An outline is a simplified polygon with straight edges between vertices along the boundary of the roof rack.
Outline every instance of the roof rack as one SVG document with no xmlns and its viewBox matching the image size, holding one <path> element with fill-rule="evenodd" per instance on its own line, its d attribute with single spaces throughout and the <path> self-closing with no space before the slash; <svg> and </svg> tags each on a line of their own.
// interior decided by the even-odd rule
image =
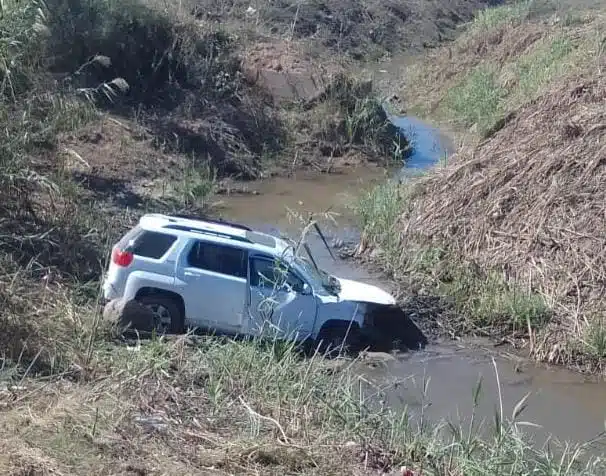
<svg viewBox="0 0 606 476">
<path fill-rule="evenodd" d="M 228 226 L 239 229 L 247 231 L 253 231 L 251 228 L 245 225 L 224 220 L 220 219 L 213 219 L 202 216 L 191 215 L 185 214 L 171 214 L 170 217 L 186 219 L 199 221 L 226 226 Z"/>
<path fill-rule="evenodd" d="M 165 225 L 163 228 L 182 231 L 206 235 L 219 237 L 241 242 L 252 243 L 250 239 L 246 237 L 236 236 L 228 234 L 210 230 L 205 229 L 181 225 Z"/>
</svg>

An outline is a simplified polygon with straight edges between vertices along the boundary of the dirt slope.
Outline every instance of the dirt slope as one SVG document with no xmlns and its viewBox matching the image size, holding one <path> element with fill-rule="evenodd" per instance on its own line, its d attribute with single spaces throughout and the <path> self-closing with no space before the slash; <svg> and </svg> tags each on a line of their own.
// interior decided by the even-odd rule
<svg viewBox="0 0 606 476">
<path fill-rule="evenodd" d="M 602 105 L 606 95 L 606 78 L 601 75 L 592 78 L 576 78 L 568 81 L 533 103 L 517 111 L 516 117 L 492 138 L 470 151 L 463 151 L 453 158 L 453 164 L 419 182 L 419 193 L 413 200 L 412 211 L 403 217 L 402 226 L 418 239 L 445 242 L 467 257 L 476 260 L 483 267 L 497 267 L 551 295 L 571 313 L 578 312 L 600 315 L 605 311 L 606 239 L 602 225 L 606 216 L 606 196 L 601 185 L 606 178 L 606 114 Z"/>
<path fill-rule="evenodd" d="M 377 58 L 383 55 L 414 49 L 419 50 L 427 46 L 436 46 L 440 41 L 453 38 L 459 23 L 470 20 L 477 8 L 503 3 L 499 0 L 406 0 L 402 1 L 386 0 L 334 0 L 330 1 L 296 0 L 251 2 L 242 0 L 233 1 L 228 9 L 220 2 L 205 0 L 196 4 L 195 9 L 199 16 L 217 21 L 239 21 L 245 28 L 253 26 L 251 34 L 262 33 L 270 36 L 310 42 L 313 52 L 321 56 L 324 50 L 358 59 Z"/>
</svg>

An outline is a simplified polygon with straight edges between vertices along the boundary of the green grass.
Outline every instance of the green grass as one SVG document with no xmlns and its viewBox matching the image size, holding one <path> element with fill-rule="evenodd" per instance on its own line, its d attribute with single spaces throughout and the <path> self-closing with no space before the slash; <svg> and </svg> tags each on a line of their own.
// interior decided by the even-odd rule
<svg viewBox="0 0 606 476">
<path fill-rule="evenodd" d="M 209 205 L 209 200 L 215 195 L 217 188 L 217 176 L 216 172 L 211 165 L 207 163 L 200 165 L 195 164 L 193 159 L 185 170 L 183 180 L 174 184 L 174 186 L 178 201 L 183 207 L 190 209 L 206 209 Z"/>
<path fill-rule="evenodd" d="M 95 380 L 72 382 L 53 379 L 41 383 L 30 377 L 20 381 L 31 392 L 4 408 L 0 434 L 14 455 L 6 467 L 0 457 L 0 468 L 14 471 L 23 466 L 81 474 L 94 472 L 115 473 L 123 462 L 137 461 L 140 468 L 183 474 L 203 473 L 213 467 L 216 474 L 250 473 L 259 474 L 356 474 L 360 471 L 391 471 L 404 465 L 425 476 L 531 474 L 539 476 L 598 475 L 604 470 L 604 463 L 586 456 L 581 445 L 540 450 L 522 433 L 523 400 L 510 416 L 497 406 L 492 424 L 473 420 L 468 424 L 424 420 L 406 409 L 394 410 L 380 403 L 391 389 L 377 386 L 360 375 L 362 361 L 327 361 L 318 356 L 303 359 L 293 346 L 275 341 L 237 341 L 207 337 L 185 337 L 177 339 L 134 342 L 130 346 L 96 343 L 87 371 L 96 373 Z M 482 398 L 482 382 L 471 391 L 475 409 Z M 111 451 L 97 451 L 110 445 Z M 196 441 L 193 447 L 183 441 Z M 25 442 L 30 451 L 21 450 Z M 367 458 L 357 459 L 360 452 Z"/>
<path fill-rule="evenodd" d="M 474 127 L 475 138 L 485 138 L 498 130 L 508 115 L 546 92 L 561 80 L 575 73 L 591 75 L 600 68 L 604 49 L 601 13 L 591 15 L 565 8 L 550 0 L 537 0 L 511 3 L 478 12 L 466 31 L 452 45 L 411 67 L 410 88 L 405 85 L 404 92 L 408 109 L 418 112 L 421 117 L 431 116 L 462 130 Z M 503 29 L 504 24 L 512 27 Z"/>
<path fill-rule="evenodd" d="M 486 274 L 474 272 L 468 267 L 445 254 L 446 262 L 440 263 L 441 268 L 449 267 L 448 279 L 444 282 L 445 276 L 441 276 L 436 288 L 439 293 L 454 300 L 455 306 L 458 313 L 467 318 L 473 327 L 489 329 L 493 328 L 498 329 L 505 325 L 507 329 L 519 331 L 527 331 L 529 326 L 533 329 L 542 328 L 548 322 L 551 312 L 544 298 L 538 294 L 524 290 L 516 283 L 505 281 L 500 273 L 490 272 Z"/>
<path fill-rule="evenodd" d="M 524 102 L 536 96 L 536 94 L 552 82 L 557 77 L 569 70 L 570 65 L 567 61 L 568 57 L 574 53 L 575 49 L 575 45 L 571 39 L 565 35 L 561 35 L 549 40 L 528 54 L 520 58 L 516 63 L 514 67 L 519 81 L 519 90 L 514 93 L 521 96 Z"/>
<path fill-rule="evenodd" d="M 504 100 L 508 92 L 498 83 L 498 70 L 491 66 L 482 66 L 473 70 L 461 81 L 459 85 L 451 89 L 446 96 L 445 105 L 451 115 L 456 121 L 469 127 L 476 125 L 479 134 L 483 134 L 490 130 L 502 116 L 504 112 Z"/>
<path fill-rule="evenodd" d="M 378 186 L 364 193 L 359 197 L 355 206 L 354 210 L 358 217 L 362 230 L 372 230 L 373 239 L 377 240 L 384 247 L 391 249 L 399 244 L 396 234 L 398 218 L 403 211 L 403 208 L 406 203 L 402 188 L 394 186 L 390 183 L 386 183 Z"/>
<path fill-rule="evenodd" d="M 492 131 L 508 112 L 528 102 L 544 91 L 555 81 L 572 70 L 580 60 L 574 55 L 578 47 L 577 42 L 565 34 L 559 34 L 541 41 L 526 54 L 519 57 L 511 63 L 500 66 L 487 63 L 481 63 L 464 76 L 455 87 L 449 90 L 442 105 L 447 115 L 458 124 L 468 127 L 475 126 L 479 135 L 483 136 Z M 512 81 L 508 84 L 502 81 L 503 76 L 511 77 Z"/>
<path fill-rule="evenodd" d="M 535 4 L 539 2 L 535 0 L 518 0 L 504 5 L 483 9 L 476 13 L 473 20 L 470 24 L 470 30 L 474 33 L 479 33 L 498 28 L 507 24 L 514 24 L 519 23 L 526 19 Z"/>
<path fill-rule="evenodd" d="M 598 360 L 606 358 L 606 326 L 603 320 L 599 317 L 593 319 L 587 324 L 582 337 L 581 344 L 582 349 L 589 355 Z"/>
</svg>

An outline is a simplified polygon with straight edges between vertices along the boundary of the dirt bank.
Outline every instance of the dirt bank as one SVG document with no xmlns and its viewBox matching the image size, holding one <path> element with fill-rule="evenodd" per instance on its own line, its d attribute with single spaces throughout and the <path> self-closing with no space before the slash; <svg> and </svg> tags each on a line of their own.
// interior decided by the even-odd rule
<svg viewBox="0 0 606 476">
<path fill-rule="evenodd" d="M 428 86 L 428 94 L 417 88 L 420 109 L 440 120 L 471 128 L 472 139 L 445 163 L 403 186 L 386 185 L 365 198 L 361 215 L 367 230 L 364 242 L 374 251 L 373 261 L 381 264 L 403 287 L 405 293 L 422 302 L 427 295 L 438 296 L 444 318 L 440 322 L 453 334 L 474 333 L 513 343 L 540 361 L 569 366 L 582 371 L 603 374 L 604 342 L 604 241 L 599 224 L 604 201 L 599 184 L 604 170 L 602 162 L 604 81 L 602 13 L 577 11 L 549 17 L 529 15 L 527 10 L 508 7 L 482 17 L 468 27 L 467 33 L 452 45 L 431 55 L 432 61 L 413 67 L 414 83 Z"/>
</svg>

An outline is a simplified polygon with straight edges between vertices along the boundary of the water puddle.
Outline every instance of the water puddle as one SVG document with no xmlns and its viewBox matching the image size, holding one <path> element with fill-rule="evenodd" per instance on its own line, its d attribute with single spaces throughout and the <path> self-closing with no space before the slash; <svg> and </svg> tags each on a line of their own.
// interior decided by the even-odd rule
<svg viewBox="0 0 606 476">
<path fill-rule="evenodd" d="M 454 343 L 445 343 L 387 362 L 365 373 L 375 381 L 387 384 L 390 389 L 387 393 L 388 401 L 394 407 L 408 407 L 412 414 L 419 416 L 422 412 L 430 420 L 436 421 L 446 419 L 458 423 L 468 422 L 474 410 L 473 388 L 482 380 L 480 399 L 475 409 L 476 421 L 485 420 L 485 432 L 489 430 L 502 397 L 504 417 L 511 418 L 517 404 L 529 393 L 526 410 L 518 417 L 518 421 L 531 423 L 540 427 L 525 426 L 524 431 L 531 436 L 538 445 L 544 444 L 551 435 L 553 440 L 570 441 L 581 443 L 594 439 L 604 431 L 606 414 L 606 385 L 562 369 L 547 369 L 518 359 L 512 360 L 501 357 L 487 343 L 483 346 L 465 345 Z M 603 453 L 603 445 L 593 448 L 597 455 Z"/>
<path fill-rule="evenodd" d="M 510 415 L 518 402 L 529 392 L 528 408 L 520 418 L 541 426 L 527 429 L 540 445 L 551 434 L 555 439 L 585 442 L 604 431 L 606 415 L 606 384 L 588 381 L 581 376 L 564 370 L 543 368 L 527 362 L 519 363 L 497 356 L 489 344 L 472 345 L 447 342 L 428 346 L 425 350 L 398 356 L 373 367 L 365 366 L 364 372 L 375 381 L 389 384 L 388 400 L 391 405 L 399 407 L 407 406 L 411 411 L 422 412 L 432 420 L 465 418 L 473 413 L 473 390 L 479 378 L 483 379 L 483 396 L 476 411 L 477 417 L 493 421 L 495 408 L 499 403 L 499 395 L 492 358 L 496 359 L 505 415 Z M 273 233 L 285 233 L 296 239 L 307 213 L 333 212 L 336 220 L 332 225 L 324 218 L 322 228 L 333 242 L 354 243 L 358 237 L 354 214 L 351 208 L 360 192 L 384 181 L 390 176 L 380 168 L 363 166 L 342 174 L 301 173 L 289 178 L 277 178 L 247 185 L 257 194 L 223 196 L 217 210 L 224 217 L 251 225 Z M 395 123 L 411 134 L 414 150 L 399 177 L 421 171 L 443 159 L 453 146 L 433 128 L 413 118 L 391 118 Z M 378 285 L 390 291 L 390 285 L 382 281 L 381 277 L 345 261 L 333 259 L 317 235 L 311 234 L 308 241 L 319 265 L 332 274 Z M 427 392 L 424 384 L 428 379 Z"/>
<path fill-rule="evenodd" d="M 409 156 L 406 160 L 405 166 L 400 168 L 396 173 L 396 179 L 402 179 L 422 173 L 429 168 L 446 160 L 447 157 L 454 152 L 455 148 L 452 140 L 438 129 L 425 122 L 413 117 L 397 116 L 388 115 L 389 120 L 401 130 L 408 139 L 411 145 L 412 150 Z"/>
</svg>

